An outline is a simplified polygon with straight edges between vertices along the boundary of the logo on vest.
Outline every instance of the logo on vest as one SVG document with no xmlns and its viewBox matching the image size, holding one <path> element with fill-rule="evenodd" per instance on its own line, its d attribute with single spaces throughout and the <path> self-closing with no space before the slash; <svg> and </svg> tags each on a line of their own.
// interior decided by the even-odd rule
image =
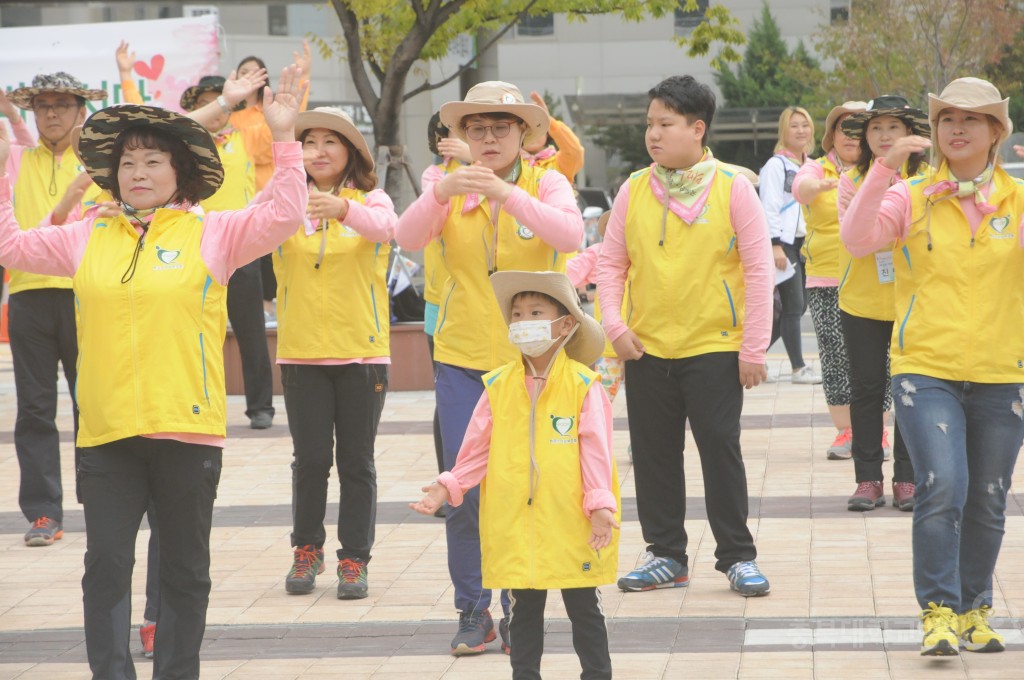
<svg viewBox="0 0 1024 680">
<path fill-rule="evenodd" d="M 517 221 L 517 227 L 516 234 L 521 238 L 525 240 L 529 240 L 534 238 L 534 233 L 529 229 Z"/>
<path fill-rule="evenodd" d="M 589 562 L 584 562 L 582 565 L 582 571 L 585 572 L 589 572 L 591 569 L 591 563 Z"/>
<path fill-rule="evenodd" d="M 180 263 L 175 263 L 182 250 L 165 250 L 156 245 L 156 254 L 158 259 L 163 265 L 156 265 L 152 268 L 156 271 L 159 270 L 183 269 L 184 265 Z"/>
<path fill-rule="evenodd" d="M 990 234 L 990 238 L 997 239 L 1002 239 L 1013 238 L 1014 234 L 1005 232 L 1010 223 L 1010 214 L 998 217 L 994 217 L 990 219 L 989 225 L 994 233 Z"/>
<path fill-rule="evenodd" d="M 706 216 L 710 208 L 710 204 L 706 203 L 705 204 L 692 224 L 707 224 L 709 221 Z"/>
<path fill-rule="evenodd" d="M 560 436 L 550 439 L 548 443 L 557 444 L 574 444 L 578 442 L 577 438 L 571 435 L 575 422 L 575 417 L 562 417 L 555 415 L 551 415 L 552 429 Z"/>
</svg>

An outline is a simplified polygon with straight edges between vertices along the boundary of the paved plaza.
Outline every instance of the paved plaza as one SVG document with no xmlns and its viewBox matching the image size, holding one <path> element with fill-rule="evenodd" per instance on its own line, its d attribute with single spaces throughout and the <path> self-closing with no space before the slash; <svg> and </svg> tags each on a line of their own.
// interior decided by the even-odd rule
<svg viewBox="0 0 1024 680">
<path fill-rule="evenodd" d="M 781 343 L 769 353 L 771 372 L 784 378 L 746 393 L 742 441 L 749 482 L 751 528 L 759 549 L 758 562 L 772 583 L 770 597 L 745 599 L 730 591 L 725 576 L 714 570 L 714 542 L 706 521 L 699 462 L 691 439 L 687 440 L 690 587 L 624 595 L 613 586 L 602 588 L 616 678 L 759 678 L 814 679 L 1024 678 L 1024 496 L 1011 492 L 1006 536 L 995 579 L 995 626 L 1007 635 L 1007 653 L 943 659 L 921 658 L 911 577 L 910 515 L 886 506 L 864 514 L 846 511 L 846 498 L 855 487 L 851 461 L 827 461 L 824 453 L 834 436 L 820 386 L 792 385 Z M 229 426 L 211 544 L 213 584 L 203 656 L 203 678 L 287 680 L 294 678 L 463 679 L 511 678 L 508 661 L 496 642 L 481 656 L 455 659 L 447 651 L 457 620 L 447 573 L 444 521 L 418 515 L 406 506 L 436 474 L 431 428 L 434 404 L 431 392 L 389 393 L 376 446 L 379 498 L 376 547 L 369 568 L 369 598 L 355 601 L 338 601 L 332 561 L 311 595 L 287 595 L 283 583 L 291 563 L 290 442 L 281 397 L 273 429 L 249 430 L 242 397 L 228 397 Z M 9 348 L 0 347 L 0 679 L 69 680 L 89 677 L 82 628 L 81 580 L 85 538 L 82 511 L 74 500 L 72 430 L 68 399 L 62 396 L 59 420 L 64 437 L 65 537 L 50 548 L 25 548 L 21 536 L 28 527 L 17 506 L 19 473 L 13 443 L 15 399 Z M 644 548 L 636 515 L 623 393 L 616 402 L 614 451 L 622 483 L 623 513 L 619 573 L 631 569 Z M 580 676 L 560 596 L 550 596 L 543 676 L 556 680 Z M 144 521 L 137 548 L 133 622 L 141 622 L 148 532 Z M 151 662 L 142 657 L 136 628 L 131 635 L 140 679 L 151 677 Z M 328 536 L 335 536 L 337 485 L 328 508 Z M 326 546 L 329 555 L 338 547 L 335 537 Z M 1024 480 L 1019 470 L 1014 489 Z"/>
</svg>

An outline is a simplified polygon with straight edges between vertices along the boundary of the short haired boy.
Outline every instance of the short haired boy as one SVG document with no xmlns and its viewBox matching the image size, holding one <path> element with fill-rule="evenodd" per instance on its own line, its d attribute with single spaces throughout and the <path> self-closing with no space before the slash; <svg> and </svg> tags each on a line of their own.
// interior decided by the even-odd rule
<svg viewBox="0 0 1024 680">
<path fill-rule="evenodd" d="M 560 588 L 585 678 L 612 678 L 607 632 L 597 586 L 614 581 L 617 563 L 619 490 L 616 470 L 610 452 L 612 423 L 611 406 L 596 374 L 587 367 L 601 354 L 605 340 L 600 325 L 583 311 L 569 279 L 562 273 L 505 271 L 489 277 L 512 340 L 523 356 L 483 376 L 485 391 L 475 409 L 454 468 L 423 489 L 427 494 L 411 508 L 428 515 L 446 501 L 457 508 L 468 490 L 480 484 L 480 526 L 483 587 L 510 589 L 509 641 L 513 679 L 539 678 L 547 589 Z"/>
<path fill-rule="evenodd" d="M 733 166 L 718 162 L 704 145 L 716 106 L 712 91 L 689 76 L 666 78 L 650 91 L 646 145 L 655 163 L 631 176 L 617 194 L 599 260 L 597 278 L 605 329 L 619 357 L 625 361 L 627 401 L 639 520 L 647 546 L 644 562 L 617 582 L 624 592 L 688 585 L 685 483 L 682 450 L 687 419 L 697 445 L 703 471 L 708 522 L 716 540 L 716 569 L 728 575 L 731 588 L 744 596 L 767 595 L 770 585 L 755 563 L 756 549 L 747 525 L 748 507 L 747 484 L 740 446 L 740 420 L 744 389 L 756 386 L 767 377 L 764 362 L 771 329 L 773 274 L 768 228 L 752 184 Z"/>
</svg>

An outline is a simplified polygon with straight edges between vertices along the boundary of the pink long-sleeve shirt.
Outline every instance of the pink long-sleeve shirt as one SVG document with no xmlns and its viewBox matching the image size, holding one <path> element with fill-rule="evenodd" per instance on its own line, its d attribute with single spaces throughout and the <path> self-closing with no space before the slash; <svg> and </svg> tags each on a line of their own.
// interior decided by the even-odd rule
<svg viewBox="0 0 1024 680">
<path fill-rule="evenodd" d="M 866 256 L 881 249 L 896 240 L 906 238 L 912 219 L 911 202 L 909 188 L 905 180 L 892 184 L 898 170 L 887 168 L 882 159 L 873 164 L 866 176 L 860 189 L 849 201 L 848 209 L 840 213 L 840 237 L 855 257 Z M 957 198 L 974 235 L 985 216 L 978 208 L 973 196 Z M 852 183 L 844 176 L 848 183 L 847 193 L 853 188 Z M 1021 245 L 1024 246 L 1024 228 L 1021 232 Z M 841 196 L 844 186 L 841 178 L 840 187 Z"/>
<path fill-rule="evenodd" d="M 763 364 L 771 333 L 773 307 L 771 301 L 774 278 L 774 268 L 767 226 L 760 201 L 750 181 L 738 173 L 733 179 L 730 197 L 730 220 L 736 236 L 747 297 L 739 359 L 750 363 Z M 626 244 L 625 223 L 630 198 L 628 179 L 620 189 L 615 199 L 603 242 L 597 272 L 598 297 L 602 302 L 602 322 L 609 340 L 614 341 L 629 328 L 620 315 L 625 283 L 631 263 Z M 706 201 L 710 191 L 710 186 L 701 200 Z"/>
<path fill-rule="evenodd" d="M 237 268 L 260 257 L 285 240 L 303 220 L 308 198 L 302 161 L 301 143 L 296 142 L 273 144 L 276 183 L 272 200 L 262 204 L 253 204 L 242 210 L 209 213 L 205 215 L 200 244 L 201 257 L 214 279 L 225 287 L 231 275 Z M 0 262 L 3 266 L 48 275 L 73 277 L 81 263 L 93 228 L 94 216 L 60 226 L 41 227 L 24 231 L 19 228 L 13 214 L 11 177 L 0 175 Z M 157 433 L 146 436 L 223 447 L 224 437 L 181 433 Z M 136 227 L 139 234 L 143 233 L 141 227 Z"/>
<path fill-rule="evenodd" d="M 589 518 L 593 511 L 603 508 L 616 512 L 618 508 L 612 488 L 612 471 L 613 459 L 611 454 L 612 426 L 613 422 L 611 404 L 598 380 L 591 384 L 583 401 L 578 425 L 580 458 L 584 495 L 582 511 Z M 462 503 L 465 492 L 481 483 L 486 474 L 490 447 L 493 418 L 488 396 L 485 390 L 474 409 L 453 469 L 440 475 L 436 481 L 448 489 L 451 505 L 458 507 Z M 535 378 L 527 374 L 526 389 L 532 392 Z"/>
<path fill-rule="evenodd" d="M 598 261 L 601 251 L 601 242 L 592 245 L 576 256 L 568 260 L 567 264 L 566 273 L 574 288 L 580 288 L 588 284 L 596 283 L 595 274 Z"/>
<path fill-rule="evenodd" d="M 537 200 L 533 199 L 526 191 L 517 186 L 513 187 L 511 195 L 501 208 L 528 228 L 540 239 L 560 252 L 568 253 L 577 250 L 584 234 L 584 226 L 571 185 L 560 172 L 548 171 L 541 176 Z M 450 211 L 450 202 L 441 203 L 437 200 L 434 191 L 430 190 L 423 193 L 400 217 L 395 232 L 395 239 L 399 246 L 408 250 L 419 250 L 440 236 Z M 495 206 L 493 201 L 491 207 L 493 213 Z"/>
</svg>

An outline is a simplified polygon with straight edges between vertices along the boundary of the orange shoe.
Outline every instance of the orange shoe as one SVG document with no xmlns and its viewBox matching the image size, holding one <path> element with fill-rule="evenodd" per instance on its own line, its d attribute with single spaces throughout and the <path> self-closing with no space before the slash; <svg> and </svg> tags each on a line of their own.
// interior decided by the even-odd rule
<svg viewBox="0 0 1024 680">
<path fill-rule="evenodd" d="M 60 540 L 63 536 L 62 526 L 60 522 L 44 516 L 36 519 L 24 537 L 26 546 L 35 547 L 48 546 L 53 544 L 56 540 Z"/>
<path fill-rule="evenodd" d="M 852 428 L 846 428 L 839 433 L 830 447 L 827 452 L 827 458 L 831 460 L 847 460 L 852 458 Z"/>
<path fill-rule="evenodd" d="M 154 645 L 155 639 L 156 623 L 147 621 L 140 627 L 139 632 L 145 658 L 153 658 L 154 654 Z"/>
</svg>

